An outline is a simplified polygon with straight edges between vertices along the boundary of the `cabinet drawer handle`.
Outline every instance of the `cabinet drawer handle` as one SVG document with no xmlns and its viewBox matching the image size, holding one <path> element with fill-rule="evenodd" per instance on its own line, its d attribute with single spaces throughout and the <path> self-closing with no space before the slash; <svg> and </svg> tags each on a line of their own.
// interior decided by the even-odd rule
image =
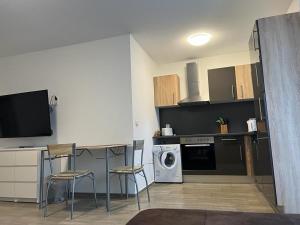
<svg viewBox="0 0 300 225">
<path fill-rule="evenodd" d="M 253 46 L 254 51 L 256 51 L 255 37 L 255 33 L 253 29 L 252 35 L 253 39 L 253 44 L 252 42 Z"/>
<path fill-rule="evenodd" d="M 242 148 L 241 144 L 239 149 L 240 151 L 240 157 L 241 161 L 243 161 Z"/>
<path fill-rule="evenodd" d="M 241 87 L 241 93 L 243 100 L 244 98 L 244 94 L 243 85 L 239 86 Z"/>
<path fill-rule="evenodd" d="M 260 137 L 262 138 L 257 138 L 257 140 L 268 140 L 270 138 L 268 137 Z"/>
<path fill-rule="evenodd" d="M 259 46 L 258 48 L 256 45 L 255 33 L 258 33 L 258 31 L 254 30 L 253 33 L 253 43 L 254 47 L 253 45 L 255 51 L 259 50 Z"/>
<path fill-rule="evenodd" d="M 230 138 L 226 139 L 220 139 L 223 141 L 237 141 L 237 139 L 233 138 Z"/>
<path fill-rule="evenodd" d="M 258 72 L 257 65 L 255 62 L 255 73 L 256 79 L 257 87 L 259 87 Z"/>
<path fill-rule="evenodd" d="M 197 144 L 193 145 L 185 145 L 185 147 L 208 147 L 211 145 L 209 144 Z"/>
<path fill-rule="evenodd" d="M 173 92 L 173 104 L 175 104 L 175 94 Z"/>
<path fill-rule="evenodd" d="M 232 95 L 233 101 L 235 99 L 234 86 L 233 84 L 231 89 L 232 93 Z"/>
<path fill-rule="evenodd" d="M 261 99 L 261 98 L 259 97 L 258 101 L 259 99 L 259 108 L 260 118 L 261 122 L 263 119 L 262 112 Z"/>
</svg>

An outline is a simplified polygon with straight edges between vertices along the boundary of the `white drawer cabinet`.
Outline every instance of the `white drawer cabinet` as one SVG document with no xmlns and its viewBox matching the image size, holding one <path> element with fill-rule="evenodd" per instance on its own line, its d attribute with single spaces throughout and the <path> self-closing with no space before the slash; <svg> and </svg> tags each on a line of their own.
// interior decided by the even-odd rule
<svg viewBox="0 0 300 225">
<path fill-rule="evenodd" d="M 0 151 L 0 199 L 15 201 L 25 201 L 38 202 L 39 170 L 39 165 L 40 151 L 36 150 L 10 150 Z"/>
</svg>

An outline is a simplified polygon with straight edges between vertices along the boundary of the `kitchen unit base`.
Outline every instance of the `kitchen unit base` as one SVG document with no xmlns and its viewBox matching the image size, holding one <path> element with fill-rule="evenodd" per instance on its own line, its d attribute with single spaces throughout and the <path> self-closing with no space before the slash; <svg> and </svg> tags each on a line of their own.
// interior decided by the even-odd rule
<svg viewBox="0 0 300 225">
<path fill-rule="evenodd" d="M 198 154 L 190 154 L 184 159 L 188 161 L 192 157 L 202 159 L 209 158 L 207 154 L 200 154 L 199 149 L 211 149 L 212 142 L 214 144 L 213 151 L 215 154 L 216 165 L 215 163 L 216 168 L 211 169 L 205 168 L 201 168 L 195 169 L 191 168 L 183 167 L 183 175 L 211 175 L 218 176 L 216 175 L 225 176 L 253 176 L 254 172 L 253 171 L 253 140 L 255 133 L 242 132 L 238 133 L 216 134 L 179 135 L 175 136 L 165 137 L 154 137 L 154 144 L 176 144 L 189 145 L 188 149 L 182 147 L 182 151 L 188 151 L 193 149 L 190 143 L 191 142 L 196 145 L 195 150 L 198 150 Z M 210 139 L 214 141 L 206 141 Z M 183 156 L 188 154 L 182 154 Z"/>
</svg>

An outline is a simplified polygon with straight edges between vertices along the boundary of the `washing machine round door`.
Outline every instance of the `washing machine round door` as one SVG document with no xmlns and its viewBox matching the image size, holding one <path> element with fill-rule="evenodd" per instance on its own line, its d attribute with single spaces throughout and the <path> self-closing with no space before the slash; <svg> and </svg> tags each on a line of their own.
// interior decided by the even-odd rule
<svg viewBox="0 0 300 225">
<path fill-rule="evenodd" d="M 161 154 L 160 161 L 162 166 L 167 169 L 172 169 L 176 166 L 177 160 L 177 159 L 174 153 L 169 151 L 170 152 L 164 152 Z"/>
</svg>

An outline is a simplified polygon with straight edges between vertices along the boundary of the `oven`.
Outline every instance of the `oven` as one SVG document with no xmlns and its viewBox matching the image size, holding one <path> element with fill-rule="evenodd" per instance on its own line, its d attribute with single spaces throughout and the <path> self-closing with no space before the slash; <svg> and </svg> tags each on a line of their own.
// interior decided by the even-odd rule
<svg viewBox="0 0 300 225">
<path fill-rule="evenodd" d="M 185 137 L 180 139 L 181 148 L 182 164 L 182 169 L 188 171 L 214 170 L 216 170 L 215 148 L 214 147 L 214 137 Z"/>
</svg>

